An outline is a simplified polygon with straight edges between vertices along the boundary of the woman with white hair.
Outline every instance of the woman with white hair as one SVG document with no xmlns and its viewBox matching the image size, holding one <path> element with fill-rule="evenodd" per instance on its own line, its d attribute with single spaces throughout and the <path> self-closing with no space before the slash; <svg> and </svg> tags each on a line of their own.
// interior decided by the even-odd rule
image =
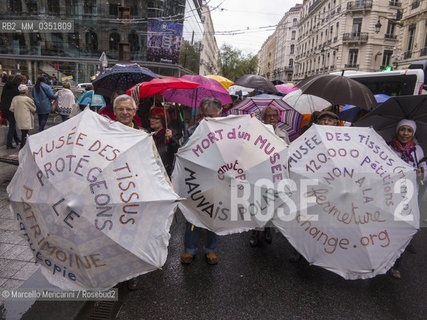
<svg viewBox="0 0 427 320">
<path fill-rule="evenodd" d="M 73 108 L 73 106 L 75 102 L 75 98 L 73 93 L 71 90 L 71 84 L 67 81 L 66 80 L 63 84 L 63 88 L 58 91 L 56 95 L 58 97 L 56 101 L 57 105 L 57 110 L 56 110 L 60 115 L 62 119 L 63 122 L 67 120 L 68 120 Z"/>
<path fill-rule="evenodd" d="M 34 129 L 34 115 L 36 111 L 36 107 L 33 100 L 28 95 L 28 87 L 24 84 L 20 84 L 18 87 L 19 95 L 14 97 L 11 104 L 10 111 L 15 113 L 14 114 L 17 126 L 21 131 L 21 139 L 20 150 L 24 147 L 29 130 Z"/>
<path fill-rule="evenodd" d="M 419 161 L 424 158 L 424 153 L 422 147 L 417 142 L 415 138 L 416 128 L 416 124 L 414 120 L 403 119 L 396 125 L 396 135 L 391 142 L 390 146 L 399 157 L 404 161 L 415 168 L 416 168 L 419 181 L 423 180 L 423 170 L 425 173 L 425 161 L 420 166 Z M 389 270 L 392 277 L 399 279 L 402 277 L 398 268 L 399 268 L 402 256 L 397 259 L 394 266 Z M 411 243 L 407 247 L 408 251 L 415 254 L 415 249 Z"/>
</svg>

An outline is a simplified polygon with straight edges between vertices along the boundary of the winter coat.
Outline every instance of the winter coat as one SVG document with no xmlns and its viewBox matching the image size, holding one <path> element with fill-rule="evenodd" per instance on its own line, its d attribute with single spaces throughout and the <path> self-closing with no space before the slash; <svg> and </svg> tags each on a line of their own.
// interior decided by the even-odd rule
<svg viewBox="0 0 427 320">
<path fill-rule="evenodd" d="M 288 144 L 290 144 L 290 140 L 287 131 L 283 129 L 276 126 L 274 133 L 285 142 Z"/>
<path fill-rule="evenodd" d="M 153 134 L 153 138 L 160 156 L 167 173 L 169 176 L 172 174 L 174 158 L 179 146 L 178 140 L 177 140 L 175 135 L 169 138 L 169 141 L 166 141 L 165 132 L 166 134 L 166 129 L 161 129 L 161 130 Z"/>
<path fill-rule="evenodd" d="M 46 84 L 42 82 L 40 87 L 39 89 L 41 90 L 37 90 L 36 86 L 33 87 L 32 92 L 33 97 L 37 110 L 36 109 L 37 114 L 49 114 L 51 111 L 51 100 L 53 100 L 57 99 L 49 85 Z"/>
<path fill-rule="evenodd" d="M 34 116 L 36 109 L 33 99 L 23 94 L 14 97 L 11 104 L 10 111 L 15 113 L 14 115 L 18 129 L 23 130 L 30 130 L 34 128 Z"/>
<path fill-rule="evenodd" d="M 74 95 L 71 90 L 66 88 L 61 88 L 57 93 L 57 110 L 56 110 L 60 115 L 64 115 L 69 116 L 71 113 L 73 106 L 75 102 L 75 98 Z"/>
<path fill-rule="evenodd" d="M 10 110 L 11 103 L 14 97 L 19 95 L 18 86 L 18 85 L 10 81 L 9 81 L 4 85 L 2 93 L 0 105 L 0 109 L 5 117 L 8 117 L 12 115 Z"/>
</svg>

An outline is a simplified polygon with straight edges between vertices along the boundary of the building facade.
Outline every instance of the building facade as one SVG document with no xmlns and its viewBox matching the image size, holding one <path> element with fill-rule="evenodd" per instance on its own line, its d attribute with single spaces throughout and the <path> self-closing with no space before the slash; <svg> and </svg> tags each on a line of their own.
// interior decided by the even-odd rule
<svg viewBox="0 0 427 320">
<path fill-rule="evenodd" d="M 214 35 L 215 31 L 211 17 L 210 11 L 208 6 L 202 6 L 203 14 L 202 20 L 204 31 L 200 59 L 200 64 L 199 75 L 215 75 L 219 74 L 218 60 L 219 58 L 219 49 Z"/>
<path fill-rule="evenodd" d="M 201 1 L 185 0 L 154 0 L 150 1 L 122 0 L 103 1 L 99 0 L 5 0 L 0 2 L 0 20 L 28 20 L 44 22 L 73 21 L 74 27 L 73 31 L 49 30 L 34 32 L 0 32 L 0 62 L 2 70 L 11 73 L 19 72 L 29 75 L 33 81 L 41 74 L 54 75 L 60 78 L 64 76 L 72 76 L 75 82 L 89 82 L 90 77 L 96 74 L 101 67 L 99 59 L 104 51 L 110 66 L 120 61 L 136 62 L 159 74 L 179 76 L 182 68 L 175 63 L 179 55 L 180 38 L 184 35 L 183 27 L 186 4 L 196 2 L 200 8 Z M 165 54 L 166 58 L 161 59 L 157 56 Z M 167 32 L 162 29 L 167 27 Z"/>
<path fill-rule="evenodd" d="M 399 46 L 394 58 L 401 69 L 406 68 L 414 61 L 427 59 L 427 1 L 417 0 L 411 0 L 409 1 L 402 1 L 402 17 L 400 29 L 401 29 L 401 41 L 399 41 Z"/>
<path fill-rule="evenodd" d="M 277 30 L 270 36 L 269 36 L 262 46 L 260 51 L 257 55 L 258 61 L 258 74 L 270 80 L 273 80 L 274 71 L 275 56 L 276 42 Z"/>
<path fill-rule="evenodd" d="M 312 75 L 344 70 L 379 71 L 392 64 L 396 68 L 399 62 L 399 49 L 405 38 L 401 25 L 400 17 L 402 13 L 402 2 L 398 1 L 380 0 L 373 1 L 365 0 L 352 1 L 338 0 L 306 0 L 303 4 L 300 21 L 296 63 L 294 73 L 295 79 L 300 80 Z"/>
<path fill-rule="evenodd" d="M 273 78 L 286 82 L 287 81 L 292 81 L 294 61 L 295 61 L 297 42 L 298 26 L 300 15 L 300 10 L 303 5 L 296 5 L 287 12 L 278 24 L 276 32 L 276 42 L 274 66 L 273 74 Z"/>
</svg>

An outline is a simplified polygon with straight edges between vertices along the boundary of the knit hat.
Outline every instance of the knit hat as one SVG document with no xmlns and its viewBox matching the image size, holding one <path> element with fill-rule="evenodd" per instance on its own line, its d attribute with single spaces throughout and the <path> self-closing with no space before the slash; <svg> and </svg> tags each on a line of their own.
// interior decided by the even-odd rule
<svg viewBox="0 0 427 320">
<path fill-rule="evenodd" d="M 415 135 L 416 129 L 416 125 L 415 121 L 407 119 L 403 119 L 397 124 L 396 129 L 396 133 L 397 133 L 400 127 L 406 125 L 404 126 L 408 126 L 412 128 Z"/>
<path fill-rule="evenodd" d="M 23 84 L 20 84 L 18 87 L 18 91 L 21 93 L 25 93 L 28 89 L 27 85 Z"/>
</svg>

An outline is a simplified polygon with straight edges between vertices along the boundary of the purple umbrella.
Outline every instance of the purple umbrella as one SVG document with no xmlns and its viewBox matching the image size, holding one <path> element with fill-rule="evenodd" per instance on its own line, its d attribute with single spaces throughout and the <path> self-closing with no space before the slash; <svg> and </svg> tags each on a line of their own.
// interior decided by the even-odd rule
<svg viewBox="0 0 427 320">
<path fill-rule="evenodd" d="M 203 99 L 207 97 L 214 97 L 220 100 L 223 105 L 232 103 L 232 100 L 227 90 L 216 80 L 207 78 L 199 75 L 185 75 L 180 78 L 191 81 L 199 83 L 201 85 L 199 87 L 192 89 L 168 89 L 161 93 L 166 100 L 173 102 L 179 103 L 189 107 L 198 107 Z"/>
</svg>

